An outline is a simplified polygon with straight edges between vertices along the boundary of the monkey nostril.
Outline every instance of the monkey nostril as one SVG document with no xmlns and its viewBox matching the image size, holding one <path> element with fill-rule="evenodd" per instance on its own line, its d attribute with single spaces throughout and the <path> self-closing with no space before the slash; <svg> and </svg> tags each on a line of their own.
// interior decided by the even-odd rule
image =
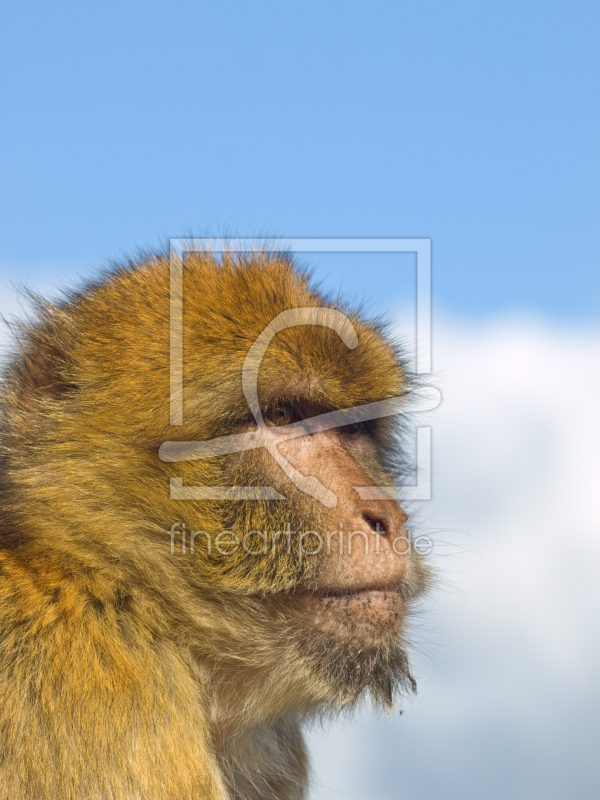
<svg viewBox="0 0 600 800">
<path fill-rule="evenodd" d="M 372 530 L 384 536 L 387 532 L 387 526 L 385 522 L 382 518 L 372 516 L 364 512 L 363 517 L 364 521 L 367 523 Z"/>
</svg>

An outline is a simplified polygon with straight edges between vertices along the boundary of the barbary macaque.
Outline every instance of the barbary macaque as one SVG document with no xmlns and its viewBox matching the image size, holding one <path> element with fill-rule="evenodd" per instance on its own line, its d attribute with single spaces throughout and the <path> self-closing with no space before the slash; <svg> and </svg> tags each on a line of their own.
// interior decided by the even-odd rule
<svg viewBox="0 0 600 800">
<path fill-rule="evenodd" d="M 180 312 L 173 301 L 172 262 L 163 255 L 140 258 L 57 303 L 36 301 L 35 317 L 16 330 L 18 348 L 3 377 L 0 458 L 0 800 L 295 800 L 306 796 L 308 763 L 300 723 L 368 698 L 388 708 L 398 693 L 414 691 L 404 636 L 408 611 L 428 585 L 428 569 L 410 544 L 406 515 L 393 497 L 398 453 L 396 416 L 380 410 L 406 396 L 410 384 L 398 352 L 375 323 L 322 297 L 287 255 L 262 251 L 238 255 L 193 251 L 175 265 L 182 279 Z"/>
</svg>

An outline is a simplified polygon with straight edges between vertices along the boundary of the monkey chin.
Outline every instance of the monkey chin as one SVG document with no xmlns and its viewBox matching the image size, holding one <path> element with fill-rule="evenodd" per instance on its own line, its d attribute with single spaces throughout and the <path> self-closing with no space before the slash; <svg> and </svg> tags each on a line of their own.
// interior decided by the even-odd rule
<svg viewBox="0 0 600 800">
<path fill-rule="evenodd" d="M 400 591 L 392 588 L 367 587 L 360 589 L 326 589 L 303 593 L 300 601 L 313 626 L 324 634 L 361 648 L 377 648 L 385 645 L 397 638 L 401 630 L 406 611 L 405 603 Z"/>
<path fill-rule="evenodd" d="M 400 588 L 368 587 L 360 589 L 328 589 L 300 592 L 296 596 L 305 619 L 310 620 L 310 636 L 308 630 L 303 645 L 303 651 L 315 671 L 325 678 L 331 694 L 330 708 L 339 708 L 355 703 L 362 695 L 368 695 L 374 703 L 388 710 L 392 707 L 395 693 L 415 693 L 416 684 L 410 672 L 409 662 L 402 633 L 407 611 L 407 604 Z"/>
</svg>

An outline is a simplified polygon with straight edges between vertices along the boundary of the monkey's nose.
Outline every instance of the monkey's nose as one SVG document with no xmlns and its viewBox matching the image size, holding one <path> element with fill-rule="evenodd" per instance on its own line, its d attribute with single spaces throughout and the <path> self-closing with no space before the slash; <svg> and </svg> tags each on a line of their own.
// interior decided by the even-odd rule
<svg viewBox="0 0 600 800">
<path fill-rule="evenodd" d="M 365 512 L 362 516 L 365 523 L 375 532 L 382 535 L 386 535 L 389 531 L 389 523 L 383 515 L 373 515 Z"/>
</svg>

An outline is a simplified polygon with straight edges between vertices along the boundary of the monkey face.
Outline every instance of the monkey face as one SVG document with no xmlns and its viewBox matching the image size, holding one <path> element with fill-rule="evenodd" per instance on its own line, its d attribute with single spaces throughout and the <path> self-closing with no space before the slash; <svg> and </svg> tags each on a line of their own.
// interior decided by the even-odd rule
<svg viewBox="0 0 600 800">
<path fill-rule="evenodd" d="M 288 482 L 278 481 L 279 489 L 287 495 L 304 518 L 302 530 L 307 532 L 294 556 L 304 559 L 304 569 L 298 574 L 295 588 L 286 595 L 285 602 L 294 613 L 294 634 L 301 656 L 328 687 L 334 705 L 343 705 L 356 699 L 367 689 L 375 701 L 390 706 L 395 688 L 414 689 L 403 636 L 405 621 L 411 602 L 423 592 L 429 576 L 420 556 L 414 551 L 406 528 L 407 516 L 395 500 L 374 484 L 374 475 L 384 478 L 378 465 L 375 432 L 367 426 L 344 426 L 336 430 L 310 432 L 310 420 L 319 415 L 305 400 L 267 414 L 267 423 L 276 427 L 281 420 L 306 420 L 306 434 L 278 444 L 280 451 L 293 467 L 305 475 L 310 474 L 335 496 L 335 506 L 326 508 L 317 500 L 304 497 Z M 360 492 L 365 490 L 370 499 L 361 499 Z"/>
<path fill-rule="evenodd" d="M 272 485 L 283 500 L 252 504 L 239 502 L 229 507 L 228 530 L 254 531 L 249 549 L 236 560 L 230 560 L 224 574 L 229 585 L 245 585 L 249 594 L 275 598 L 283 618 L 282 633 L 294 646 L 311 674 L 318 677 L 334 707 L 357 699 L 366 689 L 378 703 L 390 704 L 395 688 L 414 689 L 403 637 L 405 621 L 411 602 L 423 592 L 429 575 L 418 553 L 414 552 L 406 527 L 407 515 L 385 489 L 391 478 L 385 467 L 385 446 L 392 432 L 381 420 L 322 429 L 321 421 L 333 413 L 326 391 L 314 392 L 315 385 L 324 386 L 322 381 L 312 381 L 313 397 L 304 391 L 301 374 L 290 381 L 294 388 L 286 397 L 279 385 L 275 399 L 263 401 L 262 416 L 270 444 L 261 452 L 232 457 L 225 468 L 227 480 L 235 485 Z M 255 430 L 256 426 L 244 420 L 236 431 Z M 282 467 L 271 455 L 273 446 L 285 463 Z M 300 486 L 292 479 L 301 474 Z"/>
</svg>

